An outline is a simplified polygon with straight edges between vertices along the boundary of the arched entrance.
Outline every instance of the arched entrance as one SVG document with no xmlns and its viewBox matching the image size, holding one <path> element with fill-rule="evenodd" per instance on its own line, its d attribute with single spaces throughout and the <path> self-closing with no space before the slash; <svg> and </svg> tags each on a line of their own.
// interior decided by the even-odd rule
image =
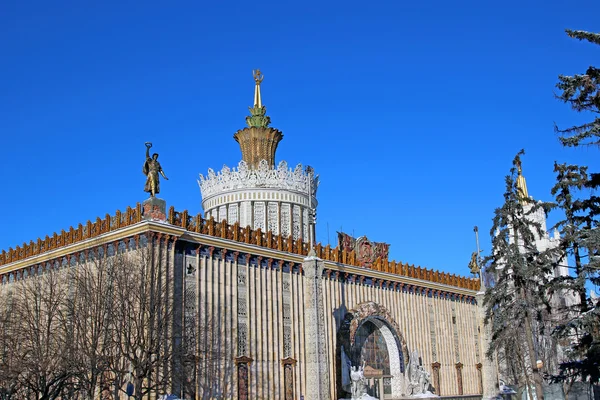
<svg viewBox="0 0 600 400">
<path fill-rule="evenodd" d="M 353 366 L 358 366 L 364 363 L 373 369 L 383 371 L 384 376 L 388 376 L 384 385 L 386 397 L 394 398 L 402 396 L 404 391 L 404 373 L 408 358 L 408 353 L 406 343 L 400 332 L 399 328 L 386 308 L 374 302 L 365 302 L 358 305 L 347 313 L 339 330 L 338 343 L 341 359 L 341 366 L 338 376 L 341 389 L 345 381 L 343 374 L 349 373 L 347 363 Z"/>
</svg>

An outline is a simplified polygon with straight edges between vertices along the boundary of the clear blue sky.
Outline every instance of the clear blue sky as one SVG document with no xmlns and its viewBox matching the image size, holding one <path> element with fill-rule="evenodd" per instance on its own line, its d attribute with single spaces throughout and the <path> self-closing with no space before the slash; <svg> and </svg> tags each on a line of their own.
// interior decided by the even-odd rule
<svg viewBox="0 0 600 400">
<path fill-rule="evenodd" d="M 583 119 L 552 97 L 558 74 L 582 73 L 590 64 L 600 65 L 599 48 L 567 38 L 564 28 L 599 31 L 600 1 L 400 1 L 280 2 L 192 1 L 188 2 L 118 1 L 27 1 L 5 0 L 0 3 L 0 122 L 1 142 L 0 250 L 23 243 L 145 200 L 143 168 L 145 141 L 152 141 L 169 180 L 162 183 L 160 196 L 179 210 L 201 211 L 197 174 L 237 164 L 242 155 L 232 135 L 243 126 L 253 94 L 252 68 L 264 71 L 263 98 L 274 126 L 285 133 L 276 159 L 312 165 L 320 175 L 317 239 L 334 244 L 336 229 L 390 243 L 391 259 L 466 275 L 468 259 L 475 246 L 472 226 L 479 225 L 483 250 L 489 251 L 489 231 L 494 209 L 502 204 L 503 180 L 518 149 L 525 148 L 524 169 L 531 196 L 549 201 L 553 160 L 586 164 L 599 171 L 598 149 L 561 149 L 553 130 L 553 122 L 567 127 Z"/>
</svg>

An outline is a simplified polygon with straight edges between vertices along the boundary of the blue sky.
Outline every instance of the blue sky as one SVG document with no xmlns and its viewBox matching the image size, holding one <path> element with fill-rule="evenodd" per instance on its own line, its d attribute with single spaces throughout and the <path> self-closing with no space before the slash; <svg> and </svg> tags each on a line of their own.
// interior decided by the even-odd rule
<svg viewBox="0 0 600 400">
<path fill-rule="evenodd" d="M 552 97 L 558 74 L 580 73 L 591 64 L 600 64 L 597 47 L 567 38 L 564 28 L 599 31 L 600 2 L 556 1 L 451 1 L 237 2 L 67 1 L 45 2 L 4 0 L 0 5 L 0 122 L 1 142 L 0 249 L 7 249 L 145 200 L 143 168 L 145 141 L 153 142 L 169 181 L 162 184 L 160 197 L 179 210 L 201 211 L 197 174 L 226 165 L 236 166 L 242 155 L 232 135 L 243 126 L 253 95 L 252 69 L 261 68 L 265 77 L 261 91 L 273 125 L 284 133 L 276 159 L 312 165 L 320 176 L 317 240 L 335 244 L 337 229 L 391 244 L 391 259 L 466 275 L 469 258 L 475 247 L 473 225 L 480 227 L 482 250 L 489 251 L 489 231 L 494 209 L 502 204 L 503 180 L 518 149 L 526 149 L 523 165 L 531 196 L 550 201 L 554 161 L 586 164 L 598 171 L 598 149 L 561 149 L 552 124 L 567 126 L 586 120 Z"/>
</svg>

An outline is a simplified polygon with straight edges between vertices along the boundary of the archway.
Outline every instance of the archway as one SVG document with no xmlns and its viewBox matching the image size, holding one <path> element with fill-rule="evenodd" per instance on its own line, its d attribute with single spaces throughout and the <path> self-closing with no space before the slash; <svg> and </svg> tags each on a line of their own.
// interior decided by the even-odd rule
<svg viewBox="0 0 600 400">
<path fill-rule="evenodd" d="M 348 373 L 347 364 L 354 366 L 362 365 L 363 362 L 374 369 L 383 370 L 384 375 L 390 376 L 385 383 L 386 395 L 392 398 L 401 397 L 404 391 L 404 373 L 408 360 L 408 353 L 406 343 L 400 332 L 399 328 L 386 308 L 374 302 L 365 302 L 358 305 L 346 314 L 339 331 L 338 342 L 340 347 L 341 363 L 341 368 L 338 374 L 341 389 L 344 381 L 342 374 Z"/>
</svg>

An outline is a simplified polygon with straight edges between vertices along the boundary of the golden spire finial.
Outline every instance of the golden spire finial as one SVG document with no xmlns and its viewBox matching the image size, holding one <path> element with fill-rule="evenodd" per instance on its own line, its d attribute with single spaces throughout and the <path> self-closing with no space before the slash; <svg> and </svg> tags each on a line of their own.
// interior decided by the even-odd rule
<svg viewBox="0 0 600 400">
<path fill-rule="evenodd" d="M 517 168 L 518 175 L 517 178 L 517 187 L 520 192 L 520 193 L 523 198 L 527 198 L 529 197 L 525 178 L 522 174 L 522 167 L 520 159 L 518 159 L 516 164 Z"/>
<path fill-rule="evenodd" d="M 253 70 L 253 75 L 255 82 L 254 106 L 255 107 L 262 107 L 262 103 L 260 90 L 260 86 L 264 78 L 259 68 L 258 70 Z"/>
</svg>

